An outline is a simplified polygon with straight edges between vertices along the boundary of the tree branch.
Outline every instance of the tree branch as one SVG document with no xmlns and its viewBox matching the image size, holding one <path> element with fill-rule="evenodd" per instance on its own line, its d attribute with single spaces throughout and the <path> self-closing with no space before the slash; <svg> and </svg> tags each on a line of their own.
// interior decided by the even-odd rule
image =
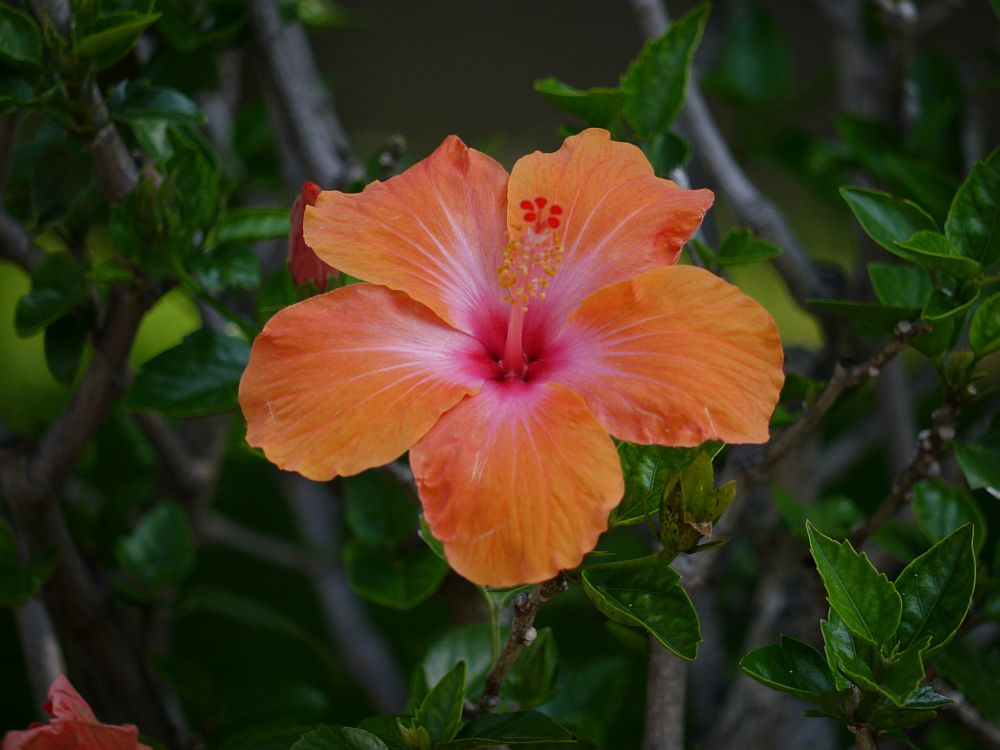
<svg viewBox="0 0 1000 750">
<path fill-rule="evenodd" d="M 791 227 L 777 206 L 755 186 L 733 156 L 710 112 L 692 75 L 683 107 L 679 117 L 680 126 L 686 135 L 694 142 L 698 155 L 714 178 L 717 188 L 727 195 L 741 223 L 751 226 L 763 237 L 777 244 L 784 252 L 774 260 L 775 266 L 787 283 L 794 298 L 801 304 L 808 298 L 828 296 L 826 290 L 827 285 L 800 245 Z M 655 38 L 665 31 L 669 22 L 669 15 L 657 0 L 632 0 L 641 30 L 647 39 Z"/>
<path fill-rule="evenodd" d="M 466 713 L 472 715 L 490 712 L 499 706 L 501 689 L 507 674 L 516 661 L 522 650 L 538 636 L 533 624 L 540 607 L 558 593 L 566 590 L 569 584 L 561 573 L 556 577 L 541 584 L 529 591 L 518 593 L 513 602 L 513 618 L 509 635 L 498 657 L 487 675 L 479 702 Z"/>
<path fill-rule="evenodd" d="M 254 59 L 265 81 L 265 90 L 274 106 L 268 108 L 280 121 L 278 130 L 287 134 L 307 172 L 294 179 L 297 184 L 309 178 L 328 188 L 344 188 L 353 178 L 354 168 L 346 135 L 333 108 L 332 101 L 319 76 L 304 29 L 296 22 L 285 24 L 274 0 L 249 0 L 249 10 L 256 53 Z"/>
<path fill-rule="evenodd" d="M 65 673 L 66 669 L 59 643 L 54 631 L 52 622 L 44 603 L 37 598 L 33 598 L 23 605 L 17 608 L 14 613 L 25 662 L 26 669 L 34 700 L 34 705 L 41 706 L 45 704 L 49 687 L 58 676 Z"/>
<path fill-rule="evenodd" d="M 339 556 L 335 501 L 323 486 L 296 475 L 288 477 L 285 487 L 300 534 L 305 542 L 314 549 L 323 549 L 329 556 L 329 562 L 313 570 L 312 579 L 319 597 L 328 631 L 351 677 L 360 685 L 380 713 L 399 713 L 405 705 L 406 685 L 388 647 L 369 618 L 363 604 L 350 588 L 344 569 L 339 563 Z"/>
<path fill-rule="evenodd" d="M 685 711 L 687 687 L 687 663 L 671 653 L 656 640 L 650 636 L 649 670 L 647 677 L 645 724 L 642 750 L 684 750 Z"/>
</svg>

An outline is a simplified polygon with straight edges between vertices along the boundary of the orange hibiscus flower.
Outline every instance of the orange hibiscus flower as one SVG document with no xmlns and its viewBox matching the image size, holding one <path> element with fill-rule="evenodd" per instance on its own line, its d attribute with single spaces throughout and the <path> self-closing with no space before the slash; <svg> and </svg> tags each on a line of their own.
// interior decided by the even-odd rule
<svg viewBox="0 0 1000 750">
<path fill-rule="evenodd" d="M 115 726 L 100 723 L 86 702 L 73 687 L 65 676 L 59 676 L 51 685 L 48 692 L 48 700 L 42 709 L 53 717 L 48 725 L 36 724 L 27 730 L 7 732 L 0 746 L 0 750 L 152 750 L 148 746 L 138 742 L 139 732 L 134 725 Z"/>
<path fill-rule="evenodd" d="M 608 132 L 593 128 L 567 139 L 559 152 L 522 157 L 509 175 L 498 163 L 451 136 L 428 158 L 384 183 L 374 182 L 358 195 L 324 191 L 305 215 L 305 240 L 325 262 L 369 283 L 352 285 L 287 307 L 272 318 L 256 340 L 239 391 L 248 426 L 247 439 L 279 466 L 318 481 L 355 473 L 393 460 L 407 450 L 427 520 L 455 570 L 474 582 L 500 587 L 542 581 L 578 564 L 607 526 L 608 514 L 623 496 L 623 476 L 611 434 L 626 441 L 688 447 L 705 441 L 764 442 L 783 377 L 780 339 L 772 319 L 757 303 L 706 270 L 674 265 L 683 244 L 696 229 L 714 198 L 709 190 L 684 190 L 657 176 L 638 147 L 611 141 Z"/>
</svg>

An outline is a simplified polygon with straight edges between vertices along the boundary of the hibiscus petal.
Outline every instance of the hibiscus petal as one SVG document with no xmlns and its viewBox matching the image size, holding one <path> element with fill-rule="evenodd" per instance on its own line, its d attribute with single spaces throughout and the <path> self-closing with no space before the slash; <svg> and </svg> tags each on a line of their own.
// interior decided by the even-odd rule
<svg viewBox="0 0 1000 750">
<path fill-rule="evenodd" d="M 488 381 L 477 395 L 467 398 L 449 412 L 411 449 L 410 460 L 430 529 L 442 541 L 451 567 L 473 582 L 494 586 L 507 586 L 547 580 L 561 570 L 577 566 L 605 528 L 609 511 L 619 502 L 624 491 L 620 464 L 613 442 L 579 397 L 555 383 L 530 385 L 519 381 Z"/>
<path fill-rule="evenodd" d="M 50 685 L 47 696 L 47 701 L 43 707 L 44 711 L 57 719 L 69 719 L 87 722 L 97 722 L 96 717 L 88 704 L 76 690 L 64 675 L 60 675 Z"/>
<path fill-rule="evenodd" d="M 581 396 L 598 419 L 614 435 L 627 441 L 689 447 L 713 438 L 733 443 L 762 443 L 768 440 L 768 425 L 783 381 L 781 340 L 772 318 L 758 303 L 715 275 L 691 266 L 677 266 L 653 270 L 626 281 L 602 289 L 588 297 L 570 319 L 546 360 L 536 370 L 536 378 L 560 382 Z"/>
<path fill-rule="evenodd" d="M 475 390 L 496 367 L 478 341 L 447 326 L 426 307 L 399 292 L 367 284 L 356 284 L 300 302 L 275 314 L 253 344 L 249 363 L 240 383 L 239 400 L 248 424 L 247 440 L 251 445 L 262 448 L 271 462 L 315 480 L 327 480 L 336 475 L 350 475 L 395 459 L 431 428 L 440 415 Z"/>
<path fill-rule="evenodd" d="M 498 255 L 506 243 L 505 209 L 507 173 L 498 163 L 486 155 L 466 147 L 456 136 L 450 136 L 427 158 L 387 182 L 372 182 L 359 195 L 331 191 L 321 193 L 314 208 L 305 209 L 305 242 L 327 263 L 357 278 L 402 291 L 426 305 L 455 328 L 477 336 L 500 349 L 509 311 L 502 303 L 497 278 Z"/>
<path fill-rule="evenodd" d="M 106 750 L 140 750 L 143 746 L 138 744 L 139 730 L 133 725 L 117 726 L 66 720 L 56 720 L 49 728 L 54 730 L 54 737 L 37 736 L 32 738 L 23 746 L 23 750 Z"/>
<path fill-rule="evenodd" d="M 536 300 L 526 321 L 526 335 L 531 340 L 545 331 L 554 332 L 584 298 L 601 287 L 662 265 L 675 263 L 683 243 L 692 235 L 714 200 L 711 190 L 683 190 L 671 181 L 657 178 L 644 154 L 634 145 L 613 141 L 606 130 L 589 129 L 567 139 L 555 153 L 536 152 L 520 159 L 513 168 L 508 187 L 507 220 L 512 240 L 524 237 L 526 216 L 542 218 L 542 212 L 560 207 L 556 220 L 564 248 L 562 264 L 552 279 L 544 300 Z M 524 208 L 541 197 L 542 211 L 526 213 Z"/>
</svg>

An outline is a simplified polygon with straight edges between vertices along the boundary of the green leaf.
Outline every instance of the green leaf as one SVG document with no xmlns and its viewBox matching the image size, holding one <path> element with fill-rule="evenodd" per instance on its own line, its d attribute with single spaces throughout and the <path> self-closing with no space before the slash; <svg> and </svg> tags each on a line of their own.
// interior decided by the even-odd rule
<svg viewBox="0 0 1000 750">
<path fill-rule="evenodd" d="M 217 294 L 225 290 L 253 291 L 260 286 L 261 276 L 260 262 L 249 247 L 244 245 L 225 245 L 208 254 L 197 256 L 190 261 L 189 267 L 207 291 L 212 294 Z"/>
<path fill-rule="evenodd" d="M 980 289 L 973 287 L 968 287 L 960 291 L 952 292 L 940 288 L 933 290 L 922 310 L 921 315 L 923 319 L 933 323 L 939 323 L 946 320 L 954 319 L 960 322 L 964 320 L 965 313 L 978 298 L 980 294 Z"/>
<path fill-rule="evenodd" d="M 912 507 L 917 523 L 931 543 L 935 543 L 970 521 L 974 527 L 974 546 L 978 552 L 986 542 L 987 525 L 986 518 L 978 503 L 963 489 L 942 480 L 932 479 L 918 482 L 915 486 Z"/>
<path fill-rule="evenodd" d="M 907 241 L 918 231 L 936 231 L 937 227 L 933 219 L 921 208 L 913 202 L 895 197 L 885 192 L 856 187 L 844 187 L 840 188 L 840 193 L 869 237 L 882 247 L 892 253 L 909 260 L 914 260 L 898 243 Z"/>
<path fill-rule="evenodd" d="M 38 594 L 41 589 L 52 574 L 60 558 L 58 551 L 54 548 L 37 556 L 25 567 L 20 566 L 17 543 L 13 530 L 0 515 L 0 607 L 14 607 L 22 605 Z"/>
<path fill-rule="evenodd" d="M 285 209 L 269 208 L 240 208 L 229 212 L 219 223 L 214 230 L 213 242 L 218 245 L 229 243 L 251 243 L 271 239 L 287 237 L 290 231 L 289 211 Z"/>
<path fill-rule="evenodd" d="M 897 242 L 898 247 L 905 252 L 909 259 L 926 268 L 939 269 L 952 275 L 959 279 L 965 279 L 975 274 L 979 269 L 979 264 L 972 259 L 962 256 L 954 244 L 939 232 L 923 230 L 917 232 L 907 240 Z"/>
<path fill-rule="evenodd" d="M 621 88 L 607 88 L 597 87 L 584 90 L 578 90 L 552 77 L 534 81 L 534 90 L 552 103 L 585 121 L 588 125 L 610 129 L 619 119 L 623 108 L 629 97 L 629 93 Z"/>
<path fill-rule="evenodd" d="M 768 241 L 755 237 L 750 229 L 731 230 L 723 240 L 716 257 L 716 261 L 719 265 L 725 266 L 760 262 L 776 257 L 781 254 L 781 249 Z"/>
<path fill-rule="evenodd" d="M 882 682 L 882 689 L 896 705 L 901 707 L 905 705 L 917 689 L 924 677 L 925 670 L 923 660 L 931 639 L 928 637 L 919 642 L 913 642 L 911 646 L 901 653 L 889 666 L 889 673 Z"/>
<path fill-rule="evenodd" d="M 467 665 L 467 695 L 477 700 L 482 689 L 485 677 L 492 664 L 491 645 L 491 628 L 486 622 L 449 630 L 429 649 L 422 662 L 421 668 L 427 684 L 437 684 L 460 660 Z"/>
<path fill-rule="evenodd" d="M 408 723 L 412 722 L 412 717 L 405 714 L 393 714 L 391 715 L 381 715 L 370 717 L 360 722 L 359 728 L 375 735 L 384 742 L 388 750 L 412 750 L 403 737 L 399 722 Z"/>
<path fill-rule="evenodd" d="M 911 321 L 917 319 L 921 312 L 919 308 L 910 308 L 888 307 L 881 304 L 862 302 L 845 301 L 834 299 L 807 299 L 809 304 L 849 319 L 855 322 L 871 326 L 881 331 L 888 332 L 893 331 L 897 323 L 904 320 Z"/>
<path fill-rule="evenodd" d="M 402 720 L 397 720 L 397 726 L 398 730 L 409 750 L 431 750 L 432 742 L 430 735 L 427 729 L 415 723 L 411 724 L 406 723 Z"/>
<path fill-rule="evenodd" d="M 425 546 L 417 547 L 405 554 L 389 554 L 386 550 L 367 546 L 361 543 L 352 543 L 344 549 L 344 558 L 348 570 L 350 586 L 360 595 L 378 604 L 398 609 L 409 609 L 422 602 L 437 590 L 448 571 L 448 565 Z"/>
<path fill-rule="evenodd" d="M 993 151 L 985 160 L 976 164 L 956 193 L 950 208 L 945 226 L 945 233 L 964 256 L 975 259 L 985 267 L 991 267 L 1000 261 L 1000 148 Z"/>
<path fill-rule="evenodd" d="M 417 520 L 419 509 L 416 501 L 403 486 L 386 472 L 374 470 L 366 472 L 344 479 L 345 519 L 356 537 L 370 547 L 394 548 L 411 539 L 418 526 Z"/>
<path fill-rule="evenodd" d="M 283 263 L 269 276 L 259 288 L 256 301 L 259 319 L 264 323 L 279 310 L 298 301 L 295 286 L 292 280 L 287 263 Z"/>
<path fill-rule="evenodd" d="M 182 343 L 156 356 L 141 367 L 124 401 L 125 407 L 130 410 L 154 411 L 171 416 L 184 417 L 200 416 L 225 411 L 236 407 L 238 383 L 249 358 L 249 346 L 245 341 L 218 332 L 202 329 L 185 337 Z"/>
<path fill-rule="evenodd" d="M 299 642 L 309 648 L 332 675 L 342 675 L 342 662 L 332 654 L 324 643 L 310 634 L 302 624 L 293 617 L 266 604 L 259 600 L 214 587 L 198 584 L 188 592 L 175 610 L 175 617 L 180 618 L 196 613 L 207 612 L 225 617 L 247 626 L 264 630 L 284 636 Z"/>
<path fill-rule="evenodd" d="M 824 643 L 824 653 L 838 691 L 850 687 L 850 682 L 841 675 L 839 668 L 842 658 L 857 659 L 864 663 L 872 656 L 873 647 L 852 634 L 844 624 L 842 619 L 831 609 L 829 613 L 829 619 L 820 621 L 821 630 Z"/>
<path fill-rule="evenodd" d="M 25 79 L 15 75 L 0 73 L 0 109 L 8 105 L 17 105 L 21 106 L 31 104 L 36 98 L 32 85 Z"/>
<path fill-rule="evenodd" d="M 874 693 L 887 698 L 889 697 L 875 676 L 869 664 L 864 660 L 858 657 L 839 652 L 836 656 L 838 670 L 863 692 Z"/>
<path fill-rule="evenodd" d="M 109 260 L 91 269 L 86 273 L 86 277 L 90 280 L 98 283 L 107 284 L 133 280 L 135 277 L 132 271 L 113 260 Z"/>
<path fill-rule="evenodd" d="M 935 655 L 934 662 L 947 679 L 972 703 L 981 711 L 985 719 L 994 724 L 1000 724 L 1000 687 L 996 678 L 1000 671 L 1000 650 L 975 644 L 967 638 L 950 644 Z"/>
<path fill-rule="evenodd" d="M 65 387 L 70 387 L 78 370 L 84 349 L 89 337 L 91 322 L 88 316 L 72 313 L 64 316 L 46 328 L 44 335 L 44 348 L 46 363 L 55 380 Z"/>
<path fill-rule="evenodd" d="M 558 664 L 558 654 L 553 631 L 549 628 L 543 628 L 538 631 L 537 639 L 524 649 L 513 666 L 507 679 L 506 688 L 512 697 L 522 707 L 531 708 L 542 704 L 551 694 L 555 681 Z M 634 634 L 638 631 L 627 629 Z"/>
<path fill-rule="evenodd" d="M 162 502 L 142 517 L 130 534 L 120 540 L 115 549 L 116 561 L 125 578 L 119 582 L 122 592 L 145 600 L 152 599 L 166 588 L 180 583 L 193 569 L 195 563 L 196 545 L 193 532 L 184 510 L 175 502 Z"/>
<path fill-rule="evenodd" d="M 922 723 L 936 716 L 936 710 L 953 704 L 951 700 L 933 690 L 932 686 L 922 686 L 915 691 L 902 707 L 898 707 L 888 700 L 882 702 L 877 708 L 870 722 L 873 727 L 881 730 L 912 726 Z"/>
<path fill-rule="evenodd" d="M 518 711 L 509 713 L 487 714 L 476 717 L 463 727 L 453 741 L 436 745 L 434 750 L 473 750 L 480 747 L 515 746 L 554 743 L 572 743 L 576 740 L 568 730 L 552 719 L 536 711 Z"/>
<path fill-rule="evenodd" d="M 891 265 L 873 262 L 868 264 L 868 270 L 873 289 L 883 305 L 900 308 L 922 308 L 931 294 L 933 286 L 929 273 L 924 268 L 901 265 Z"/>
<path fill-rule="evenodd" d="M 118 11 L 99 18 L 96 27 L 88 30 L 86 34 L 78 37 L 75 44 L 75 51 L 79 56 L 94 60 L 98 68 L 108 67 L 123 57 L 135 46 L 145 29 L 160 17 L 159 13 L 150 14 L 133 11 Z"/>
<path fill-rule="evenodd" d="M 34 218 L 39 227 L 47 227 L 60 224 L 71 215 L 75 206 L 81 201 L 92 181 L 92 174 L 90 166 L 75 149 L 66 143 L 58 143 L 46 149 L 40 156 L 31 177 L 31 205 Z"/>
<path fill-rule="evenodd" d="M 1000 432 L 985 436 L 975 443 L 956 442 L 954 446 L 955 456 L 971 489 L 985 489 L 996 497 L 1000 497 Z"/>
<path fill-rule="evenodd" d="M 676 169 L 685 166 L 691 155 L 691 148 L 687 141 L 672 132 L 665 132 L 642 144 L 643 150 L 654 169 L 656 175 L 663 178 L 669 178 L 671 173 Z"/>
<path fill-rule="evenodd" d="M 582 571 L 582 580 L 586 593 L 598 610 L 614 621 L 645 629 L 670 651 L 687 660 L 694 660 L 697 655 L 698 645 L 702 640 L 698 617 L 688 595 L 679 584 L 680 576 L 667 565 L 655 563 L 635 568 L 626 568 L 605 573 Z"/>
<path fill-rule="evenodd" d="M 779 643 L 756 649 L 745 655 L 738 665 L 749 677 L 776 690 L 794 695 L 800 699 L 833 708 L 841 701 L 843 692 L 837 688 L 831 671 L 822 655 L 812 646 L 782 634 Z"/>
<path fill-rule="evenodd" d="M 981 303 L 972 320 L 969 333 L 970 344 L 977 356 L 982 357 L 1000 349 L 1000 292 L 994 294 Z"/>
<path fill-rule="evenodd" d="M 976 570 L 975 553 L 972 544 L 973 524 L 965 524 L 934 545 L 931 549 L 911 562 L 897 577 L 895 587 L 902 599 L 902 614 L 898 631 L 900 649 L 906 650 L 930 637 L 929 651 L 937 650 L 952 638 L 968 612 L 975 586 Z"/>
<path fill-rule="evenodd" d="M 612 513 L 611 522 L 613 526 L 633 524 L 642 522 L 657 509 L 672 475 L 689 464 L 701 450 L 706 450 L 714 457 L 724 445 L 717 441 L 709 441 L 696 448 L 673 448 L 651 445 L 644 445 L 622 442 L 617 445 L 625 482 L 625 493 L 621 502 Z"/>
<path fill-rule="evenodd" d="M 108 105 L 111 116 L 118 120 L 131 123 L 144 120 L 161 120 L 169 122 L 192 122 L 199 123 L 204 121 L 204 115 L 193 101 L 175 89 L 153 86 L 144 82 L 126 81 L 117 86 L 112 90 Z"/>
<path fill-rule="evenodd" d="M 787 43 L 774 19 L 757 3 L 742 3 L 737 6 L 724 34 L 714 65 L 706 81 L 707 85 L 746 106 L 759 106 L 778 98 L 789 89 L 794 62 Z"/>
<path fill-rule="evenodd" d="M 350 727 L 326 727 L 305 733 L 289 750 L 388 750 L 387 746 L 376 736 L 364 730 Z"/>
<path fill-rule="evenodd" d="M 882 710 L 874 714 L 869 723 L 871 727 L 877 730 L 887 732 L 894 730 L 918 725 L 926 722 L 938 716 L 934 710 L 890 708 L 892 709 Z"/>
<path fill-rule="evenodd" d="M 32 291 L 17 301 L 14 320 L 17 335 L 23 337 L 32 336 L 61 318 L 86 297 L 87 287 L 82 266 L 68 253 L 53 253 L 45 256 L 32 272 Z"/>
<path fill-rule="evenodd" d="M 466 675 L 466 663 L 461 661 L 450 671 L 430 690 L 416 713 L 416 721 L 427 730 L 434 743 L 446 742 L 454 737 L 462 723 L 462 714 L 464 703 Z"/>
<path fill-rule="evenodd" d="M 642 139 L 649 139 L 665 131 L 681 109 L 685 96 L 690 64 L 709 13 L 709 6 L 702 4 L 672 23 L 665 33 L 646 44 L 623 78 L 622 87 L 631 94 L 625 106 L 626 118 Z"/>
<path fill-rule="evenodd" d="M 30 65 L 35 66 L 40 65 L 42 60 L 42 35 L 35 20 L 28 14 L 8 4 L 0 4 L 0 60 L 18 66 Z"/>
<path fill-rule="evenodd" d="M 850 498 L 838 495 L 823 498 L 813 503 L 802 503 L 776 487 L 772 492 L 775 508 L 792 533 L 803 539 L 807 539 L 805 528 L 807 520 L 825 534 L 835 537 L 846 537 L 853 527 L 864 519 L 864 514 Z"/>
<path fill-rule="evenodd" d="M 734 481 L 715 489 L 711 453 L 700 451 L 695 458 L 679 472 L 679 478 L 668 485 L 660 507 L 660 539 L 663 545 L 663 555 L 671 559 L 681 553 L 693 553 L 704 548 L 700 543 L 711 536 L 715 524 L 735 499 L 736 488 Z"/>
<path fill-rule="evenodd" d="M 878 645 L 886 643 L 895 633 L 900 622 L 901 600 L 889 579 L 873 567 L 864 553 L 856 553 L 848 541 L 838 542 L 816 530 L 811 524 L 806 524 L 810 549 L 827 592 L 829 603 L 851 631 L 867 641 Z"/>
<path fill-rule="evenodd" d="M 442 560 L 446 560 L 443 544 L 441 541 L 434 537 L 426 520 L 425 516 L 421 512 L 418 519 L 419 526 L 418 535 L 437 557 Z"/>
</svg>

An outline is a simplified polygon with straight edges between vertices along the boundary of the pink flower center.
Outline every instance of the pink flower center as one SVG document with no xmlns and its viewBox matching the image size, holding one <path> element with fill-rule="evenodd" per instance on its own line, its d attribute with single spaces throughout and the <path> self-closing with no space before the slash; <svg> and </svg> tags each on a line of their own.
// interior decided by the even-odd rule
<svg viewBox="0 0 1000 750">
<path fill-rule="evenodd" d="M 499 283 L 504 292 L 504 300 L 511 303 L 512 307 L 501 365 L 505 377 L 523 378 L 526 370 L 523 342 L 524 318 L 532 299 L 545 299 L 549 285 L 563 259 L 564 249 L 559 231 L 563 209 L 543 196 L 533 200 L 523 199 L 518 205 L 522 212 L 523 225 L 514 227 L 519 233 L 519 238 L 511 240 L 503 250 L 502 259 L 497 271 Z"/>
</svg>

